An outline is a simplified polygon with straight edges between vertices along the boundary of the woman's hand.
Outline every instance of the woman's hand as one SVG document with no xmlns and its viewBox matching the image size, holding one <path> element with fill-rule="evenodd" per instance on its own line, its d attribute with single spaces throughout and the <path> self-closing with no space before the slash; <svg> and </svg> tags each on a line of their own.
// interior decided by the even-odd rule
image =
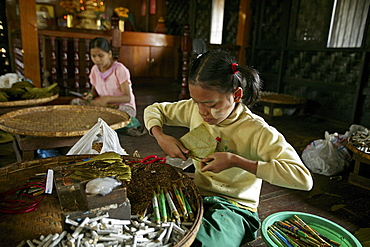
<svg viewBox="0 0 370 247">
<path fill-rule="evenodd" d="M 86 95 L 82 98 L 87 101 L 91 101 L 93 98 L 93 93 L 91 92 L 85 92 L 84 95 Z"/>
<path fill-rule="evenodd" d="M 169 156 L 173 158 L 179 158 L 185 161 L 188 158 L 184 155 L 190 152 L 189 151 L 189 150 L 184 147 L 179 140 L 169 135 L 164 134 L 159 126 L 154 126 L 151 130 L 158 143 L 165 153 Z"/>
<path fill-rule="evenodd" d="M 245 170 L 254 174 L 256 174 L 258 162 L 247 159 L 235 154 L 227 152 L 216 152 L 206 157 L 201 161 L 202 165 L 202 167 L 201 172 L 210 171 L 214 173 L 218 173 L 224 170 L 228 169 L 232 167 L 239 167 Z"/>
<path fill-rule="evenodd" d="M 109 102 L 110 102 L 109 100 L 109 96 L 101 96 L 103 97 L 97 97 L 95 98 L 91 101 L 91 105 L 105 107 L 107 107 Z"/>
</svg>

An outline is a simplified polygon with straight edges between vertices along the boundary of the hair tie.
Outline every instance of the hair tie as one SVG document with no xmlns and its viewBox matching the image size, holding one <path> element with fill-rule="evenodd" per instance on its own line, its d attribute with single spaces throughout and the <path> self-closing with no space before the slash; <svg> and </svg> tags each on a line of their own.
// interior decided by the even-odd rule
<svg viewBox="0 0 370 247">
<path fill-rule="evenodd" d="M 236 63 L 232 63 L 231 68 L 232 71 L 235 75 L 238 71 L 237 68 L 238 64 Z"/>
</svg>

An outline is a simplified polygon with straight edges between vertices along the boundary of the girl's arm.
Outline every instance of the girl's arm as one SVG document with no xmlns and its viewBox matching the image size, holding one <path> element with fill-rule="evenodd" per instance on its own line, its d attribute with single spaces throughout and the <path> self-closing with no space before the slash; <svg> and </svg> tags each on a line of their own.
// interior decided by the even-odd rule
<svg viewBox="0 0 370 247">
<path fill-rule="evenodd" d="M 97 97 L 93 100 L 92 104 L 98 106 L 106 106 L 110 103 L 129 103 L 131 100 L 130 89 L 128 81 L 125 82 L 120 85 L 120 87 L 122 92 L 122 96 L 101 96 Z"/>
<path fill-rule="evenodd" d="M 185 154 L 189 153 L 189 150 L 188 150 L 175 138 L 171 136 L 164 134 L 161 127 L 159 126 L 155 126 L 150 129 L 152 134 L 156 139 L 158 143 L 163 150 L 166 154 L 173 158 L 179 158 L 183 160 L 187 160 Z"/>
</svg>

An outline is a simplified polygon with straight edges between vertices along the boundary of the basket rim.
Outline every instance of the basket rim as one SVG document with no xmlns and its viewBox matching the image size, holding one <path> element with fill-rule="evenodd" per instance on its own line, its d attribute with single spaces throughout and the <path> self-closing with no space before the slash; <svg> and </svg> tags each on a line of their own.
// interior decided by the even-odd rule
<svg viewBox="0 0 370 247">
<path fill-rule="evenodd" d="M 130 116 L 125 112 L 111 108 L 95 106 L 66 105 L 48 105 L 46 106 L 38 106 L 25 108 L 9 112 L 4 114 L 0 116 L 0 129 L 7 132 L 14 134 L 29 136 L 46 137 L 70 137 L 83 136 L 89 131 L 92 126 L 87 128 L 74 131 L 50 131 L 43 129 L 37 130 L 23 129 L 12 126 L 8 126 L 5 120 L 9 119 L 26 114 L 43 111 L 47 112 L 52 111 L 56 114 L 58 110 L 82 110 L 86 113 L 88 110 L 109 113 L 115 116 L 119 116 L 121 119 L 121 121 L 108 125 L 114 130 L 127 126 L 131 120 Z M 43 119 L 38 119 L 41 121 L 49 121 L 50 119 L 45 118 Z"/>
<path fill-rule="evenodd" d="M 0 107 L 7 107 L 22 106 L 35 105 L 43 103 L 47 103 L 56 99 L 59 97 L 59 94 L 56 94 L 51 96 L 43 98 L 35 99 L 20 100 L 14 101 L 0 102 Z"/>
<path fill-rule="evenodd" d="M 346 147 L 352 151 L 353 152 L 368 160 L 370 160 L 370 154 L 368 154 L 360 150 L 355 146 L 352 143 L 352 137 L 349 137 L 347 140 L 347 142 Z"/>
</svg>

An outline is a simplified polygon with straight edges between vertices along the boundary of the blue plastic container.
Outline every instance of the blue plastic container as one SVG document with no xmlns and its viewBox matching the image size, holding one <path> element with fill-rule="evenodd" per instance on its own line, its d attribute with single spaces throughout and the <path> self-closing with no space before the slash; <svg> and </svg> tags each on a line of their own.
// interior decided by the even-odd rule
<svg viewBox="0 0 370 247">
<path fill-rule="evenodd" d="M 271 247 L 278 247 L 270 238 L 267 232 L 268 226 L 273 225 L 277 221 L 283 221 L 296 215 L 309 225 L 311 227 L 324 236 L 341 244 L 340 247 L 362 247 L 361 243 L 348 231 L 339 225 L 331 221 L 321 217 L 314 215 L 306 213 L 290 211 L 284 211 L 269 215 L 262 223 L 261 232 L 262 237 L 266 244 Z"/>
</svg>

